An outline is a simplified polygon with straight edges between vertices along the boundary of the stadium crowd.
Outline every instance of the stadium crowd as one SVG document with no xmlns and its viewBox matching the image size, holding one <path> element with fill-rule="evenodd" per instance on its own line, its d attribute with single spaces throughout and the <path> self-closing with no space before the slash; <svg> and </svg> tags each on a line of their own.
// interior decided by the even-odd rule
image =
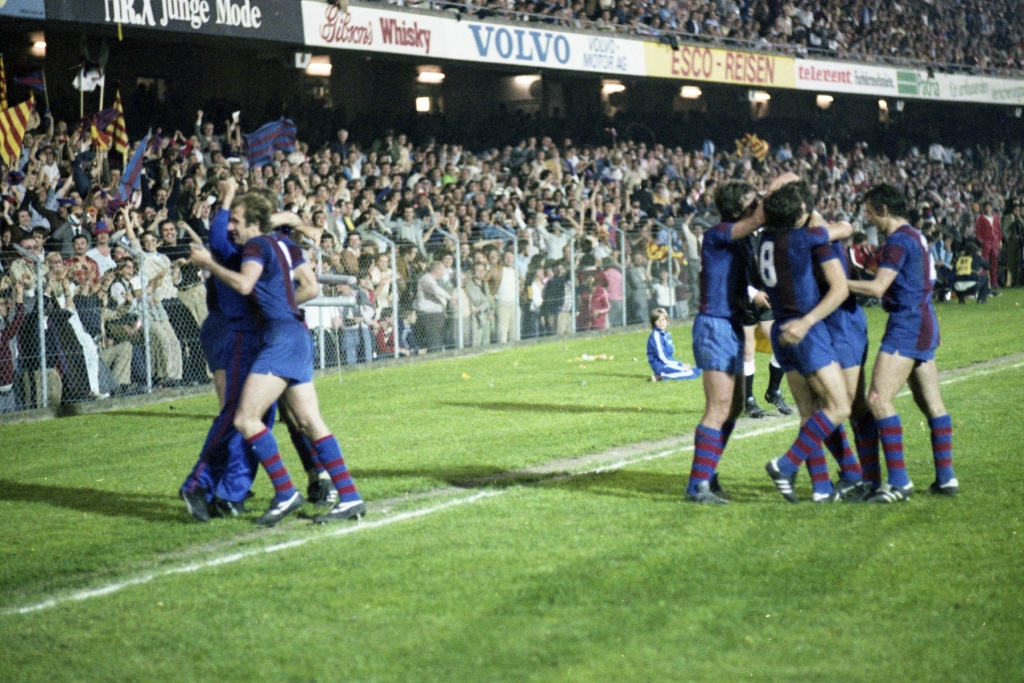
<svg viewBox="0 0 1024 683">
<path fill-rule="evenodd" d="M 957 281 L 997 288 L 1019 284 L 1024 233 L 1024 156 L 1019 145 L 954 150 L 936 145 L 895 160 L 871 153 L 863 143 L 846 150 L 819 140 L 782 143 L 761 159 L 748 145 L 727 151 L 697 151 L 626 141 L 587 146 L 540 136 L 500 149 L 469 150 L 458 144 L 411 140 L 399 132 L 359 142 L 340 129 L 331 143 L 315 148 L 299 140 L 292 152 L 275 151 L 271 163 L 249 168 L 237 124 L 219 133 L 200 111 L 193 131 L 155 138 L 145 153 L 140 187 L 130 203 L 116 202 L 122 159 L 92 145 L 87 132 L 47 118 L 43 127 L 26 135 L 21 159 L 3 174 L 0 263 L 0 413 L 39 406 L 41 386 L 37 295 L 44 296 L 47 385 L 51 404 L 145 391 L 148 353 L 155 386 L 176 387 L 210 381 L 197 335 L 206 314 L 206 275 L 188 262 L 189 244 L 204 244 L 225 178 L 233 176 L 242 189 L 265 188 L 321 235 L 304 246 L 320 274 L 348 274 L 355 282 L 323 287 L 323 293 L 343 297 L 339 306 L 306 308 L 306 321 L 314 337 L 324 336 L 317 364 L 356 363 L 458 347 L 460 316 L 464 345 L 480 346 L 531 337 L 644 322 L 655 307 L 682 318 L 696 310 L 703 231 L 718 222 L 712 194 L 725 180 L 742 179 L 764 191 L 770 178 L 791 170 L 809 181 L 822 216 L 855 225 L 849 251 L 857 277 L 872 278 L 879 234 L 865 221 L 858 195 L 874 183 L 888 182 L 905 189 L 915 222 L 929 238 L 940 273 L 940 297 L 972 291 Z M 44 258 L 42 287 L 32 261 L 14 246 Z M 142 305 L 149 316 L 150 348 L 143 339 Z M 970 255 L 970 273 L 958 273 L 958 258 Z M 397 264 L 392 268 L 389 240 L 397 244 Z"/>
<path fill-rule="evenodd" d="M 465 4 L 429 3 L 439 7 L 453 8 L 482 17 L 498 13 L 524 20 L 545 22 L 573 28 L 592 28 L 658 37 L 673 45 L 672 35 L 685 40 L 712 41 L 758 49 L 781 50 L 793 54 L 900 63 L 924 63 L 938 68 L 986 73 L 1002 72 L 1019 73 L 1024 66 L 1024 42 L 1018 29 L 1023 18 L 1020 3 L 1007 0 L 962 3 L 949 0 L 905 0 L 899 3 L 874 0 L 655 0 L 649 2 L 640 0 L 479 0 Z M 395 4 L 415 4 L 406 0 L 397 0 Z"/>
</svg>

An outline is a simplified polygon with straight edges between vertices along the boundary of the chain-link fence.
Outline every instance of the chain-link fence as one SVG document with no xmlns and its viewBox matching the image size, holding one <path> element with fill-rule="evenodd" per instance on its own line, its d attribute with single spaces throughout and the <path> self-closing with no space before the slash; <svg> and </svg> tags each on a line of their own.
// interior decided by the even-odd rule
<svg viewBox="0 0 1024 683">
<path fill-rule="evenodd" d="M 320 296 L 302 306 L 316 350 L 315 365 L 321 369 L 518 341 L 649 322 L 649 311 L 660 306 L 679 319 L 695 313 L 699 286 L 699 231 L 680 221 L 670 225 L 650 220 L 631 229 L 547 226 L 553 241 L 531 240 L 528 232 L 497 227 L 497 238 L 470 244 L 465 234 L 436 228 L 441 239 L 419 246 L 370 229 L 337 252 L 330 243 L 306 251 L 320 281 Z M 0 414 L 206 384 L 210 379 L 198 332 L 207 314 L 207 276 L 188 262 L 188 244 L 158 245 L 154 237 L 146 236 L 132 249 L 120 244 L 99 260 L 78 253 L 64 260 L 59 253 L 45 253 L 29 239 L 18 248 L 19 258 L 6 263 L 0 283 Z"/>
</svg>

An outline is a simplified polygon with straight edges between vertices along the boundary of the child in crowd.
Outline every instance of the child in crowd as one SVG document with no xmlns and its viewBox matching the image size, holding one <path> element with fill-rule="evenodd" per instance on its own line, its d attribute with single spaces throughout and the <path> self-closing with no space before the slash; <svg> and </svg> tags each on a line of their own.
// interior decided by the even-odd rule
<svg viewBox="0 0 1024 683">
<path fill-rule="evenodd" d="M 668 380 L 689 380 L 699 378 L 702 370 L 677 361 L 674 357 L 674 348 L 670 332 L 668 332 L 669 318 L 667 311 L 663 308 L 656 308 L 651 312 L 650 317 L 652 331 L 647 344 L 647 352 L 648 360 L 653 372 L 651 381 Z"/>
</svg>

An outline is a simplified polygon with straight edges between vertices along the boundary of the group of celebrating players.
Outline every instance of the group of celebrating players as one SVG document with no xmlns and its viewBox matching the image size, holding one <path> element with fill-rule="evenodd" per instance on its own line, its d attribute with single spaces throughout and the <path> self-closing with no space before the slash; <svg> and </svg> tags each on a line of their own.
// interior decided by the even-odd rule
<svg viewBox="0 0 1024 683">
<path fill-rule="evenodd" d="M 815 503 L 850 499 L 889 504 L 909 499 L 914 490 L 904 464 L 902 424 L 893 404 L 896 393 L 908 382 L 916 404 L 928 417 L 936 474 L 930 493 L 955 496 L 959 486 L 952 467 L 952 424 L 941 398 L 934 356 L 940 335 L 931 297 L 935 276 L 925 239 L 908 223 L 906 197 L 892 185 L 874 186 L 864 197 L 866 219 L 887 235 L 874 281 L 850 281 L 842 240 L 853 232 L 850 223 L 827 224 L 815 210 L 810 186 L 792 173 L 776 179 L 763 199 L 751 184 L 735 180 L 718 187 L 714 199 L 723 221 L 705 234 L 702 246 L 701 305 L 692 327 L 695 364 L 702 372 L 707 407 L 695 432 L 695 449 L 686 497 L 701 504 L 728 504 L 715 471 L 744 403 L 744 325 L 751 279 L 766 293 L 775 321 L 770 330 L 775 362 L 785 372 L 801 418 L 800 433 L 785 454 L 766 463 L 767 473 L 786 501 L 799 502 L 793 483 L 802 463 L 808 464 Z M 255 524 L 272 527 L 307 501 L 291 480 L 271 430 L 279 407 L 309 480 L 308 496 L 330 510 L 313 518 L 317 523 L 360 518 L 367 510 L 346 468 L 339 443 L 323 422 L 313 384 L 313 345 L 298 306 L 319 294 L 316 276 L 289 232 L 307 230 L 295 214 L 275 211 L 276 196 L 256 190 L 237 196 L 234 180 L 228 180 L 210 232 L 210 250 L 193 247 L 192 262 L 214 275 L 208 291 L 209 316 L 200 336 L 222 404 L 197 461 L 179 492 L 193 518 L 240 515 L 260 465 L 273 482 L 275 497 Z M 867 393 L 863 368 L 867 352 L 867 323 L 855 295 L 880 298 L 889 318 Z M 839 482 L 832 483 L 824 447 L 839 461 Z M 842 423 L 851 420 L 856 450 L 854 454 Z M 881 482 L 879 442 L 886 461 L 887 484 Z M 751 269 L 749 239 L 754 239 L 754 265 Z"/>
<path fill-rule="evenodd" d="M 884 184 L 871 188 L 864 196 L 866 219 L 887 236 L 877 275 L 873 281 L 851 281 L 842 240 L 852 234 L 852 226 L 844 222 L 828 225 L 816 211 L 810 186 L 792 173 L 776 179 L 763 199 L 751 184 L 734 180 L 717 188 L 715 202 L 723 221 L 705 234 L 702 248 L 701 305 L 692 327 L 694 360 L 702 371 L 707 406 L 695 433 L 695 449 L 686 498 L 702 504 L 727 504 L 716 474 L 718 464 L 744 403 L 744 324 L 751 278 L 766 292 L 775 320 L 770 333 L 775 359 L 785 373 L 802 419 L 798 436 L 785 454 L 766 463 L 768 475 L 787 502 L 799 502 L 793 482 L 804 461 L 810 473 L 815 503 L 842 500 L 893 503 L 910 499 L 914 489 L 904 463 L 902 426 L 893 398 L 908 383 L 915 402 L 928 418 L 936 476 L 928 491 L 940 495 L 957 495 L 959 486 L 952 467 L 952 421 L 941 399 L 934 355 L 939 342 L 939 329 L 931 298 L 935 274 L 925 238 L 909 223 L 906 197 L 898 187 Z M 889 317 L 867 393 L 863 367 L 867 356 L 867 323 L 856 295 L 880 298 Z M 824 451 L 826 446 L 839 464 L 839 481 L 833 485 Z M 854 454 L 842 423 L 850 420 L 857 448 Z M 882 485 L 878 443 L 885 457 L 888 482 Z M 750 269 L 748 239 L 755 234 L 754 267 Z"/>
<path fill-rule="evenodd" d="M 279 407 L 309 479 L 308 493 L 314 502 L 331 509 L 313 519 L 319 523 L 358 518 L 367 510 L 346 468 L 341 448 L 321 417 L 313 381 L 313 343 L 298 306 L 318 295 L 318 282 L 300 247 L 288 237 L 289 232 L 308 230 L 294 213 L 276 211 L 277 197 L 272 191 L 254 190 L 238 196 L 234 179 L 225 181 L 221 207 L 210 228 L 210 250 L 193 247 L 191 261 L 214 276 L 208 291 L 209 316 L 202 327 L 200 340 L 210 364 L 221 405 L 196 464 L 179 491 L 191 515 L 201 522 L 213 516 L 239 516 L 259 467 L 263 466 L 273 483 L 275 495 L 268 509 L 254 523 L 269 528 L 303 506 L 307 499 L 295 488 L 271 430 Z"/>
</svg>

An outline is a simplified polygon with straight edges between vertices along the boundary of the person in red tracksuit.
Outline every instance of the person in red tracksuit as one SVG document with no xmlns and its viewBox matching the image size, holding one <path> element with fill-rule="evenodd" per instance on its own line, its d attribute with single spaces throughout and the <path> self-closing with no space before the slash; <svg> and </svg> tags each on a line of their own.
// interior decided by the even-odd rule
<svg viewBox="0 0 1024 683">
<path fill-rule="evenodd" d="M 976 220 L 975 231 L 975 236 L 982 246 L 980 256 L 992 265 L 989 273 L 991 289 L 995 292 L 998 287 L 998 259 L 1002 238 L 1000 219 L 999 215 L 994 215 L 993 206 L 990 201 L 985 201 L 982 206 L 983 210 Z"/>
</svg>

